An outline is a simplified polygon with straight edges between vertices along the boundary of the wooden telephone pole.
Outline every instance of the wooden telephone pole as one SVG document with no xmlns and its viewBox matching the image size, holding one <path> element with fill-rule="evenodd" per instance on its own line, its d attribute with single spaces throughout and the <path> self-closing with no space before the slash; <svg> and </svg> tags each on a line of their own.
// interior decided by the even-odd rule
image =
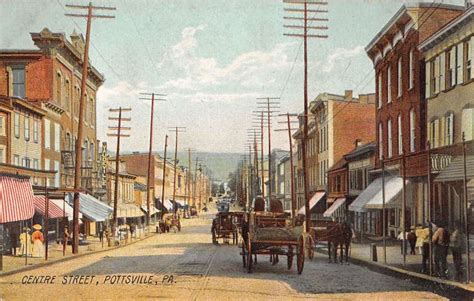
<svg viewBox="0 0 474 301">
<path fill-rule="evenodd" d="M 290 118 L 292 116 L 296 117 L 299 115 L 295 114 L 285 113 L 287 114 L 281 114 L 278 116 L 286 116 L 286 121 L 277 122 L 283 124 L 287 124 L 287 128 L 285 129 L 277 129 L 274 131 L 287 131 L 288 133 L 289 144 L 290 166 L 290 173 L 291 181 L 290 179 L 291 199 L 291 211 L 292 217 L 296 216 L 297 209 L 296 202 L 296 197 L 294 189 L 294 179 L 295 179 L 294 175 L 293 148 L 292 135 L 291 130 L 292 132 L 291 124 L 292 122 Z M 296 122 L 298 121 L 293 121 Z"/>
<path fill-rule="evenodd" d="M 172 132 L 175 132 L 175 141 L 174 160 L 174 174 L 173 193 L 173 200 L 175 203 L 176 205 L 176 185 L 177 167 L 178 159 L 177 161 L 178 141 L 178 134 L 181 132 L 185 132 L 186 127 L 176 127 L 178 126 L 170 128 L 168 129 Z M 174 214 L 176 214 L 177 210 L 177 206 L 175 206 L 174 210 Z"/>
<path fill-rule="evenodd" d="M 150 100 L 151 102 L 150 124 L 149 143 L 148 163 L 147 176 L 147 190 L 146 197 L 147 201 L 146 224 L 148 227 L 150 223 L 150 214 L 151 210 L 150 205 L 150 196 L 151 182 L 152 156 L 153 134 L 154 108 L 155 101 L 167 101 L 163 98 L 156 98 L 155 100 L 155 95 L 159 97 L 163 97 L 167 95 L 155 93 L 139 93 L 142 95 L 149 96 L 147 97 L 142 97 L 138 99 L 145 100 Z M 154 186 L 154 178 L 153 180 L 153 188 Z"/>
<path fill-rule="evenodd" d="M 73 218 L 73 235 L 72 248 L 73 254 L 78 254 L 79 238 L 79 191 L 82 187 L 81 178 L 82 174 L 81 170 L 82 164 L 82 155 L 84 114 L 85 96 L 87 94 L 86 87 L 89 65 L 89 50 L 91 26 L 92 18 L 115 18 L 115 16 L 107 15 L 94 15 L 93 10 L 116 10 L 116 7 L 93 6 L 91 2 L 87 6 L 81 5 L 64 5 L 68 8 L 75 9 L 87 9 L 87 14 L 77 14 L 67 13 L 64 15 L 71 17 L 87 18 L 86 35 L 82 67 L 81 91 L 79 103 L 78 129 L 76 145 L 75 146 L 75 164 L 74 187 Z"/>
<path fill-rule="evenodd" d="M 290 29 L 302 29 L 304 33 L 284 33 L 285 36 L 303 38 L 304 52 L 304 105 L 302 151 L 302 159 L 305 203 L 306 231 L 309 231 L 311 225 L 311 221 L 309 204 L 310 196 L 308 195 L 309 185 L 307 178 L 307 168 L 306 145 L 308 133 L 308 66 L 307 43 L 308 38 L 328 38 L 328 35 L 308 34 L 308 30 L 327 30 L 328 26 L 312 26 L 307 21 L 316 22 L 320 21 L 327 22 L 328 18 L 315 18 L 317 13 L 328 13 L 328 10 L 314 9 L 308 9 L 308 5 L 314 5 L 325 6 L 329 2 L 321 1 L 295 0 L 283 0 L 284 3 L 294 5 L 303 6 L 303 9 L 299 8 L 286 7 L 284 10 L 289 13 L 303 14 L 303 17 L 287 16 L 284 17 L 285 20 L 303 21 L 303 25 L 299 24 L 285 24 L 284 27 Z M 314 17 L 308 17 L 308 13 L 314 13 Z"/>
<path fill-rule="evenodd" d="M 276 109 L 279 109 L 279 102 L 270 100 L 279 100 L 279 97 L 264 97 L 262 98 L 257 98 L 257 100 L 265 100 L 264 102 L 260 101 L 257 101 L 257 105 L 261 106 L 257 108 L 264 110 L 260 112 L 267 113 L 267 120 L 268 142 L 268 182 L 269 180 L 268 192 L 269 202 L 270 202 L 273 190 L 272 179 L 272 162 L 271 157 L 272 159 L 271 152 L 271 114 L 278 112 Z"/>
<path fill-rule="evenodd" d="M 109 126 L 109 128 L 112 132 L 107 134 L 107 136 L 112 137 L 117 137 L 116 153 L 115 164 L 115 171 L 114 194 L 113 221 L 112 228 L 112 234 L 115 238 L 115 234 L 117 226 L 117 217 L 118 195 L 119 171 L 120 151 L 120 142 L 122 137 L 130 137 L 130 134 L 123 134 L 122 131 L 128 131 L 132 128 L 122 126 L 122 122 L 127 121 L 131 121 L 131 118 L 127 117 L 122 117 L 122 112 L 130 112 L 132 108 L 124 108 L 120 107 L 117 109 L 109 109 L 109 112 L 114 113 L 118 112 L 118 116 L 108 117 L 109 120 L 117 121 L 117 126 Z"/>
<path fill-rule="evenodd" d="M 163 178 L 162 188 L 161 199 L 162 205 L 160 217 L 160 220 L 163 220 L 164 210 L 165 199 L 165 195 L 166 175 L 167 152 L 168 140 L 168 135 L 165 135 L 164 153 L 163 166 L 163 174 L 162 178 Z"/>
</svg>

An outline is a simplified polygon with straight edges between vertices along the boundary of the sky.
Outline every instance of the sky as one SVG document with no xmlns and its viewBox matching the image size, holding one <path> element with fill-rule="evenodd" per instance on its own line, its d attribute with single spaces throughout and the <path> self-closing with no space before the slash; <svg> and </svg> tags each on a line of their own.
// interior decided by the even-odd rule
<svg viewBox="0 0 474 301">
<path fill-rule="evenodd" d="M 177 126 L 186 127 L 186 131 L 180 134 L 179 147 L 211 152 L 244 152 L 247 139 L 247 129 L 252 127 L 252 111 L 257 110 L 256 97 L 280 97 L 280 113 L 301 112 L 303 108 L 303 52 L 301 39 L 282 35 L 287 31 L 282 25 L 291 24 L 282 18 L 287 15 L 282 1 L 264 0 L 97 0 L 92 3 L 97 6 L 115 6 L 115 19 L 95 19 L 92 23 L 90 59 L 92 63 L 106 78 L 97 95 L 97 137 L 102 141 L 107 141 L 110 149 L 115 149 L 115 141 L 107 139 L 109 108 L 131 107 L 131 137 L 122 139 L 121 149 L 125 151 L 147 151 L 149 146 L 150 101 L 139 100 L 139 92 L 152 92 L 166 94 L 167 102 L 155 102 L 153 149 L 160 152 L 163 148 L 165 134 L 170 135 L 170 149 L 174 147 L 174 134 L 167 128 Z M 319 22 L 313 26 L 328 25 L 328 39 L 312 39 L 308 42 L 309 96 L 313 100 L 321 91 L 344 95 L 344 90 L 353 90 L 355 95 L 374 92 L 373 66 L 363 49 L 403 3 L 414 1 L 380 0 L 329 0 L 327 22 Z M 66 5 L 74 2 L 63 0 L 0 0 L 0 49 L 35 49 L 29 33 L 38 32 L 47 27 L 54 32 L 63 32 L 68 36 L 75 30 L 79 33 L 85 33 L 85 19 L 65 17 Z M 283 132 L 272 132 L 272 146 L 288 149 L 287 133 Z M 274 117 L 273 129 L 279 128 L 282 117 Z M 451 0 L 444 3 L 464 4 L 462 0 Z M 73 4 L 88 4 L 83 0 L 76 0 Z M 313 31 L 316 35 L 324 32 Z M 99 11 L 106 14 L 110 11 Z"/>
</svg>

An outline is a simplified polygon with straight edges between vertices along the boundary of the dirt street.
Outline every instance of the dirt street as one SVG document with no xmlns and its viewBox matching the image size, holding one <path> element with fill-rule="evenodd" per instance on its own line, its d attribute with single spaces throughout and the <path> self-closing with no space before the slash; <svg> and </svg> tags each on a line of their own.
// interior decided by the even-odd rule
<svg viewBox="0 0 474 301">
<path fill-rule="evenodd" d="M 243 269 L 239 249 L 234 246 L 221 244 L 216 246 L 211 243 L 210 227 L 212 214 L 208 214 L 195 219 L 183 220 L 182 232 L 157 235 L 140 242 L 122 248 L 88 256 L 14 275 L 3 277 L 0 281 L 0 298 L 6 300 L 112 299 L 156 299 L 161 298 L 191 300 L 239 299 L 243 300 L 256 299 L 323 299 L 340 300 L 395 299 L 399 300 L 430 299 L 443 298 L 410 282 L 383 275 L 353 264 L 349 265 L 328 264 L 325 256 L 319 255 L 312 261 L 306 261 L 303 275 L 298 275 L 294 264 L 292 270 L 286 269 L 286 259 L 274 266 L 264 257 L 260 257 L 255 272 L 250 275 Z"/>
</svg>

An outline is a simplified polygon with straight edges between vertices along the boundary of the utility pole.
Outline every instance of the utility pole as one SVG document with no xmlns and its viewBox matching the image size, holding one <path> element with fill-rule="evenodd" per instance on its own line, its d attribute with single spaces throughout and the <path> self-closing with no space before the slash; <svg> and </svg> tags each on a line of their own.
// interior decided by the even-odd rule
<svg viewBox="0 0 474 301">
<path fill-rule="evenodd" d="M 176 127 L 178 126 L 170 128 L 168 129 L 172 132 L 175 132 L 175 141 L 174 160 L 174 174 L 173 193 L 173 200 L 176 204 L 176 185 L 177 167 L 178 159 L 177 161 L 178 141 L 178 134 L 181 132 L 185 132 L 186 127 Z M 175 206 L 174 210 L 174 214 L 178 213 L 177 212 L 177 206 Z"/>
<path fill-rule="evenodd" d="M 153 132 L 154 110 L 154 105 L 155 101 L 167 101 L 163 98 L 159 98 L 155 99 L 155 95 L 159 97 L 163 97 L 167 95 L 155 93 L 140 93 L 140 95 L 144 95 L 149 97 L 141 97 L 138 99 L 145 100 L 151 100 L 150 124 L 149 141 L 148 165 L 147 174 L 147 191 L 146 196 L 147 202 L 146 225 L 149 226 L 150 222 L 150 214 L 151 210 L 150 205 L 150 198 L 151 180 L 152 158 Z M 154 187 L 154 182 L 153 186 Z"/>
<path fill-rule="evenodd" d="M 277 112 L 272 110 L 279 109 L 279 101 L 270 101 L 273 100 L 279 100 L 279 97 L 266 97 L 262 98 L 257 98 L 257 100 L 265 100 L 265 102 L 257 101 L 257 105 L 260 105 L 259 109 L 263 109 L 262 112 L 267 114 L 267 120 L 268 142 L 268 168 L 269 186 L 269 190 L 268 194 L 269 198 L 269 202 L 270 202 L 273 190 L 272 180 L 272 176 L 271 143 L 271 114 Z"/>
<path fill-rule="evenodd" d="M 195 161 L 195 172 L 194 179 L 193 184 L 194 182 L 193 189 L 193 202 L 196 207 L 196 194 L 197 182 L 197 178 L 198 164 L 201 160 L 198 158 L 196 158 Z M 201 208 L 200 207 L 196 209 L 199 212 Z"/>
<path fill-rule="evenodd" d="M 288 131 L 290 162 L 290 174 L 291 180 L 290 178 L 291 196 L 291 211 L 292 217 L 295 217 L 297 208 L 296 207 L 296 200 L 294 188 L 294 175 L 293 150 L 292 134 L 291 123 L 294 122 L 298 122 L 295 120 L 293 121 L 289 118 L 293 116 L 297 118 L 298 114 L 293 114 L 287 113 L 285 114 L 281 114 L 278 116 L 286 116 L 287 121 L 282 121 L 277 123 L 287 124 L 287 129 L 276 129 L 275 131 Z M 285 189 L 286 191 L 286 186 Z"/>
<path fill-rule="evenodd" d="M 79 250 L 78 248 L 79 244 L 79 205 L 80 201 L 78 192 L 82 187 L 81 178 L 82 174 L 81 170 L 82 164 L 82 155 L 84 114 L 85 96 L 87 92 L 86 89 L 86 85 L 88 76 L 89 62 L 89 49 L 91 25 L 92 18 L 115 18 L 115 16 L 109 15 L 94 15 L 93 10 L 116 10 L 116 7 L 93 6 L 91 2 L 87 6 L 81 5 L 73 5 L 69 4 L 65 5 L 67 8 L 76 9 L 87 9 L 87 14 L 77 14 L 67 13 L 64 15 L 71 17 L 87 18 L 86 32 L 86 36 L 82 66 L 81 92 L 80 96 L 79 105 L 78 128 L 77 139 L 75 147 L 75 164 L 74 187 L 73 218 L 73 235 L 72 248 L 73 254 L 77 254 Z"/>
<path fill-rule="evenodd" d="M 265 201 L 265 191 L 264 170 L 264 127 L 265 129 L 264 120 L 264 112 L 260 111 L 253 111 L 254 115 L 253 124 L 255 127 L 259 127 L 261 150 L 261 172 L 262 176 L 261 177 L 262 185 L 261 189 L 262 193 L 262 197 Z"/>
<path fill-rule="evenodd" d="M 196 150 L 189 148 L 187 149 L 188 153 L 188 168 L 186 178 L 186 190 L 187 202 L 190 207 L 191 205 L 191 182 L 192 168 L 191 170 L 192 164 L 192 157 L 191 153 Z"/>
<path fill-rule="evenodd" d="M 162 179 L 163 177 L 161 200 L 162 201 L 161 218 L 159 219 L 163 220 L 164 209 L 165 195 L 166 176 L 166 172 L 167 148 L 168 135 L 165 135 L 164 153 L 163 166 L 163 174 Z"/>
<path fill-rule="evenodd" d="M 309 230 L 311 225 L 311 221 L 309 203 L 309 184 L 307 178 L 307 168 L 306 145 L 308 134 L 308 71 L 307 38 L 327 38 L 329 35 L 312 34 L 308 34 L 308 29 L 319 30 L 327 30 L 328 26 L 312 26 L 307 21 L 316 22 L 320 21 L 327 22 L 328 18 L 315 18 L 317 13 L 328 13 L 328 10 L 314 9 L 308 9 L 308 5 L 316 5 L 323 6 L 328 4 L 328 2 L 323 1 L 293 0 L 283 0 L 283 3 L 295 5 L 303 5 L 303 9 L 300 9 L 288 7 L 284 8 L 285 11 L 291 13 L 303 13 L 303 17 L 285 16 L 284 20 L 303 21 L 303 25 L 299 24 L 287 24 L 283 27 L 290 29 L 303 29 L 303 33 L 296 33 L 292 32 L 283 34 L 287 36 L 303 38 L 304 52 L 304 105 L 302 150 L 302 157 L 304 189 L 306 220 L 305 224 L 307 233 Z M 314 17 L 308 17 L 308 13 L 314 13 Z"/>
<path fill-rule="evenodd" d="M 122 137 L 130 137 L 130 134 L 123 134 L 122 131 L 127 131 L 131 129 L 130 127 L 126 127 L 122 126 L 122 122 L 127 121 L 131 121 L 131 118 L 127 117 L 128 118 L 122 117 L 122 112 L 127 112 L 131 111 L 131 108 L 124 108 L 120 107 L 117 109 L 109 109 L 109 112 L 114 113 L 118 112 L 118 117 L 114 116 L 107 119 L 117 121 L 117 126 L 113 127 L 109 126 L 109 128 L 112 132 L 107 134 L 107 136 L 112 137 L 117 137 L 116 153 L 115 164 L 115 171 L 114 194 L 113 221 L 112 228 L 112 234 L 115 238 L 115 233 L 117 226 L 117 217 L 118 195 L 119 170 L 120 152 L 120 142 Z"/>
</svg>

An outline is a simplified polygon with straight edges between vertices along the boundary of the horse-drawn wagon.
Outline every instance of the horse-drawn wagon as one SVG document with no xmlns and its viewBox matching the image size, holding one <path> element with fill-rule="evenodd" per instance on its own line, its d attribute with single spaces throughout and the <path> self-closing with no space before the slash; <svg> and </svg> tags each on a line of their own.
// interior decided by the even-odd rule
<svg viewBox="0 0 474 301">
<path fill-rule="evenodd" d="M 341 223 L 329 220 L 312 220 L 310 229 L 306 239 L 305 245 L 307 250 L 308 258 L 313 259 L 314 255 L 314 251 L 318 242 L 327 242 L 329 260 L 331 263 L 331 256 L 333 252 L 334 262 L 337 262 L 337 251 L 340 246 L 340 262 L 343 263 L 343 250 L 345 253 L 345 261 L 348 262 L 349 250 L 352 238 L 352 230 L 349 224 L 345 222 L 341 222 Z"/>
<path fill-rule="evenodd" d="M 180 232 L 181 228 L 181 224 L 180 220 L 179 215 L 178 215 L 171 213 L 166 213 L 168 214 L 164 214 L 163 218 L 164 226 L 163 232 L 168 232 L 173 229 L 175 233 L 177 229 L 177 231 Z"/>
<path fill-rule="evenodd" d="M 258 212 L 248 214 L 248 221 L 243 223 L 242 230 L 242 249 L 241 253 L 244 267 L 251 274 L 253 265 L 257 263 L 257 255 L 269 255 L 274 264 L 278 261 L 278 255 L 287 256 L 287 267 L 291 270 L 294 256 L 296 256 L 297 268 L 298 274 L 302 273 L 304 265 L 304 245 L 303 226 L 292 226 L 291 220 L 287 218 L 286 213 Z"/>
<path fill-rule="evenodd" d="M 244 218 L 244 212 L 218 212 L 213 220 L 211 232 L 212 232 L 212 241 L 215 245 L 218 241 L 218 239 L 223 239 L 224 243 L 228 243 L 230 238 L 232 238 L 232 244 L 238 244 L 238 230 L 241 226 Z"/>
</svg>

